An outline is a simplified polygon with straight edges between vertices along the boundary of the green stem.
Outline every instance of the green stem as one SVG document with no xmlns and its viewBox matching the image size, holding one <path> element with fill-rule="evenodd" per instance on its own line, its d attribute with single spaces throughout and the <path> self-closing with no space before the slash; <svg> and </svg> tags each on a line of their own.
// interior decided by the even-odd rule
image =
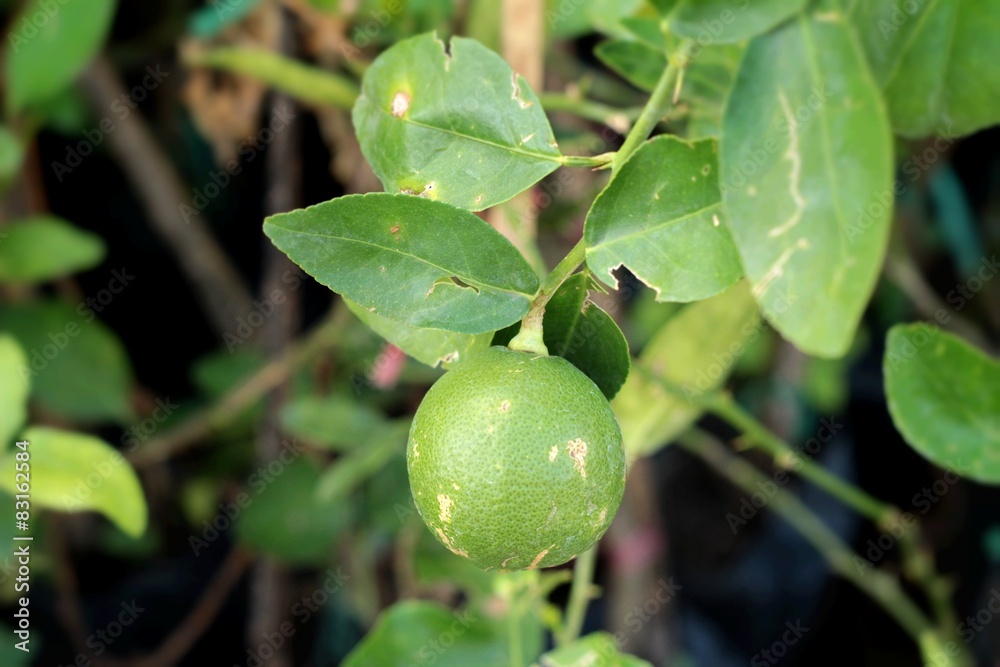
<svg viewBox="0 0 1000 667">
<path fill-rule="evenodd" d="M 523 667 L 523 646 L 521 622 L 520 604 L 514 602 L 520 595 L 515 591 L 514 596 L 508 617 L 508 632 L 509 662 L 512 667 Z"/>
<path fill-rule="evenodd" d="M 616 155 L 612 167 L 612 174 L 616 174 L 624 163 L 641 145 L 645 141 L 665 115 L 673 103 L 675 81 L 679 73 L 686 65 L 686 53 L 690 51 L 691 40 L 685 40 L 668 60 L 668 65 L 662 73 L 646 105 Z"/>
<path fill-rule="evenodd" d="M 560 646 L 570 643 L 579 636 L 583 626 L 585 615 L 591 595 L 592 581 L 596 563 L 597 545 L 595 545 L 577 557 L 574 569 L 569 601 L 567 607 L 565 620 L 562 630 L 556 637 L 556 643 Z"/>
<path fill-rule="evenodd" d="M 527 314 L 522 321 L 520 331 L 509 343 L 509 349 L 516 350 L 547 356 L 548 352 L 543 339 L 542 323 L 546 305 L 553 295 L 567 278 L 575 272 L 585 259 L 586 248 L 582 238 L 548 275 L 543 281 L 538 293 L 531 305 Z"/>
<path fill-rule="evenodd" d="M 560 158 L 560 163 L 565 166 L 576 167 L 593 167 L 598 168 L 605 167 L 613 162 L 615 153 L 611 152 L 595 156 L 569 156 L 565 155 Z"/>
<path fill-rule="evenodd" d="M 824 558 L 835 572 L 849 581 L 881 606 L 922 648 L 938 635 L 933 625 L 919 608 L 904 592 L 896 579 L 882 571 L 874 571 L 863 574 L 855 565 L 856 554 L 807 507 L 790 492 L 778 488 L 769 499 L 769 507 L 794 527 Z M 748 492 L 756 492 L 771 481 L 749 463 L 729 453 L 726 448 L 704 433 L 693 431 L 678 440 L 682 446 L 699 457 L 734 484 Z"/>
</svg>

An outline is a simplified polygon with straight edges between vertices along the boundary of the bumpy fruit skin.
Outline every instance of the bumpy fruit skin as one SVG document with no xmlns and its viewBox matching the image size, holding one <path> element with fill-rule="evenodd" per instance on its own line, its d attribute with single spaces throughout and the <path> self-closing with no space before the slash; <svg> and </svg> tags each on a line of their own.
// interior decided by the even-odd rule
<svg viewBox="0 0 1000 667">
<path fill-rule="evenodd" d="M 596 543 L 607 529 L 620 504 L 624 491 L 626 464 L 620 427 L 606 399 L 590 379 L 563 358 L 512 351 L 505 347 L 493 347 L 460 364 L 433 384 L 417 411 L 408 437 L 407 460 L 410 483 L 417 510 L 433 534 L 452 552 L 468 558 L 484 569 L 518 570 L 548 567 L 566 562 Z"/>
</svg>

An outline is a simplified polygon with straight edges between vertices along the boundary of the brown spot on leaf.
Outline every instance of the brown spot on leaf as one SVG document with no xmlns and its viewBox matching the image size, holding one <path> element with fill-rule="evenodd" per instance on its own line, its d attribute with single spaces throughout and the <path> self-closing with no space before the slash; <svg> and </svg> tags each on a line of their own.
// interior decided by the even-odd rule
<svg viewBox="0 0 1000 667">
<path fill-rule="evenodd" d="M 392 99 L 391 108 L 391 112 L 393 116 L 399 118 L 405 115 L 410 105 L 411 97 L 406 93 L 402 91 L 398 91 Z"/>
</svg>

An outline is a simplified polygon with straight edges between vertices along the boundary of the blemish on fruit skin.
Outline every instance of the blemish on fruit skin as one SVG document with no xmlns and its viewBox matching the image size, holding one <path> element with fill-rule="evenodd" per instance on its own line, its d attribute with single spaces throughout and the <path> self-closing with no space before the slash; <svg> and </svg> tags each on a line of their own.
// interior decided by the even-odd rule
<svg viewBox="0 0 1000 667">
<path fill-rule="evenodd" d="M 414 459 L 419 457 L 418 444 L 414 439 L 413 443 L 413 447 L 412 449 L 413 457 Z"/>
<path fill-rule="evenodd" d="M 506 568 L 508 562 L 513 559 L 517 557 L 515 556 L 510 556 L 502 561 L 501 564 L 501 568 Z"/>
<path fill-rule="evenodd" d="M 549 451 L 548 456 L 550 462 L 554 461 L 558 455 L 559 447 L 558 445 L 553 445 Z"/>
<path fill-rule="evenodd" d="M 586 442 L 579 438 L 568 442 L 566 448 L 569 455 L 573 460 L 576 471 L 580 474 L 583 479 L 586 479 L 586 457 L 588 449 Z"/>
<path fill-rule="evenodd" d="M 557 545 L 554 544 L 539 553 L 528 567 L 527 570 L 532 570 L 537 569 L 538 565 L 542 561 L 552 548 L 553 548 Z"/>
<path fill-rule="evenodd" d="M 391 108 L 391 112 L 394 117 L 399 118 L 405 115 L 409 107 L 411 99 L 409 95 L 402 91 L 398 91 L 392 99 Z"/>
<path fill-rule="evenodd" d="M 451 523 L 453 502 L 451 498 L 444 494 L 438 494 L 437 498 L 439 506 L 439 519 L 445 523 Z"/>
<path fill-rule="evenodd" d="M 441 527 L 435 527 L 435 529 L 442 541 L 449 550 L 452 549 L 451 542 Z"/>
<path fill-rule="evenodd" d="M 504 400 L 500 405 L 500 411 L 505 412 L 509 411 L 510 407 L 510 401 L 506 400 Z"/>
<path fill-rule="evenodd" d="M 599 515 L 598 520 L 598 524 L 603 525 L 604 524 L 607 516 L 607 509 L 605 508 L 606 509 L 602 509 Z"/>
</svg>

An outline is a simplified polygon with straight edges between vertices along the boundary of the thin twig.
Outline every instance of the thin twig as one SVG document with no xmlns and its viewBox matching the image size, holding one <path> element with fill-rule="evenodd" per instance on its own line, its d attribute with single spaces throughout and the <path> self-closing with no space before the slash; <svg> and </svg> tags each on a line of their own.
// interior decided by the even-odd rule
<svg viewBox="0 0 1000 667">
<path fill-rule="evenodd" d="M 567 606 L 565 619 L 562 630 L 556 637 L 557 645 L 563 645 L 568 644 L 577 638 L 582 630 L 589 601 L 593 596 L 593 577 L 595 569 L 598 546 L 596 544 L 578 556 L 575 563 L 569 601 Z"/>
<path fill-rule="evenodd" d="M 171 250 L 190 281 L 208 319 L 219 336 L 233 328 L 238 318 L 246 315 L 252 308 L 251 296 L 235 268 L 209 231 L 207 226 L 197 215 L 183 216 L 180 207 L 186 203 L 191 206 L 189 193 L 171 163 L 158 144 L 140 111 L 133 108 L 128 118 L 106 135 L 108 146 L 145 208 L 149 222 Z M 82 86 L 96 117 L 105 117 L 115 100 L 128 99 L 129 93 L 109 60 L 103 56 L 96 59 L 81 77 Z"/>
</svg>

